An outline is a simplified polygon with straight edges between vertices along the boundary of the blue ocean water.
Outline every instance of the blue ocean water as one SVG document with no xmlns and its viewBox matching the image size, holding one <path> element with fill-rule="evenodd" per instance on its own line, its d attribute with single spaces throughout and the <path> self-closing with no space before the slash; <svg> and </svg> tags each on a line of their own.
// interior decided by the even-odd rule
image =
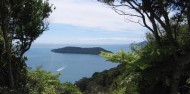
<svg viewBox="0 0 190 94">
<path fill-rule="evenodd" d="M 119 64 L 109 62 L 104 59 L 103 57 L 96 55 L 78 54 L 64 54 L 51 52 L 52 49 L 65 47 L 66 46 L 88 47 L 101 47 L 105 49 L 113 52 L 117 52 L 121 49 L 128 51 L 129 49 L 128 45 L 66 45 L 48 44 L 34 44 L 30 49 L 25 55 L 28 59 L 26 62 L 28 67 L 30 67 L 33 69 L 34 69 L 38 66 L 43 66 L 43 69 L 49 71 L 53 73 L 60 73 L 61 75 L 59 79 L 62 81 L 60 82 L 70 82 L 74 83 L 74 82 L 79 80 L 83 77 L 91 77 L 94 72 L 100 72 L 104 70 L 112 68 L 117 66 Z"/>
</svg>

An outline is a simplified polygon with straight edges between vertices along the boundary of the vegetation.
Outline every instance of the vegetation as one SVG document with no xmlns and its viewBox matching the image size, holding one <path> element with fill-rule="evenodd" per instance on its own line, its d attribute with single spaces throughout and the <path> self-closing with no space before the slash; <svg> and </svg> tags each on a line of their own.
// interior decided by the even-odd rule
<svg viewBox="0 0 190 94">
<path fill-rule="evenodd" d="M 82 94 L 78 87 L 77 87 L 71 83 L 67 82 L 65 83 L 61 83 L 59 79 L 58 79 L 60 75 L 61 74 L 53 74 L 50 72 L 44 71 L 41 66 L 39 67 L 38 67 L 34 70 L 27 70 L 27 75 L 26 79 L 27 78 L 26 82 L 27 84 L 24 89 L 26 90 L 24 91 L 14 90 L 8 89 L 10 88 L 2 87 L 0 88 L 0 92 L 3 94 Z"/>
<path fill-rule="evenodd" d="M 43 33 L 48 28 L 48 24 L 46 20 L 49 16 L 52 11 L 52 5 L 49 4 L 48 1 L 42 0 L 1 0 L 0 3 L 0 48 L 1 46 L 0 53 L 0 73 L 1 71 L 0 78 L 0 87 L 7 88 L 20 91 L 25 92 L 25 88 L 27 84 L 26 79 L 27 71 L 25 62 L 26 58 L 23 55 L 30 47 L 33 41 Z"/>
<path fill-rule="evenodd" d="M 98 55 L 102 52 L 101 51 L 107 52 L 111 52 L 112 51 L 108 51 L 102 48 L 98 47 L 88 48 L 74 47 L 66 47 L 62 48 L 54 49 L 51 51 L 58 53 L 68 53 L 81 54 L 85 54 Z"/>
<path fill-rule="evenodd" d="M 112 88 L 111 90 L 112 86 L 116 88 L 116 86 L 117 82 L 113 82 L 121 75 L 122 75 L 122 73 L 125 69 L 126 68 L 122 66 L 124 65 L 119 65 L 118 67 L 110 69 L 111 70 L 106 70 L 102 72 L 98 73 L 99 72 L 94 73 L 91 78 L 87 78 L 85 77 L 75 83 L 76 86 L 80 88 L 80 89 L 83 93 L 84 94 L 111 94 L 113 89 Z"/>
<path fill-rule="evenodd" d="M 145 46 L 136 46 L 132 47 L 132 52 L 126 52 L 122 51 L 115 54 L 111 53 L 102 53 L 102 56 L 106 58 L 106 60 L 121 63 L 125 69 L 122 73 L 115 77 L 114 81 L 111 81 L 112 85 L 106 87 L 109 87 L 113 94 L 158 94 L 190 94 L 189 84 L 190 72 L 189 68 L 190 62 L 190 47 L 189 49 L 190 43 L 189 33 L 190 31 L 190 2 L 187 0 L 97 0 L 108 4 L 116 12 L 121 15 L 130 16 L 134 17 L 138 20 L 134 20 L 126 19 L 139 24 L 147 28 L 150 32 L 147 33 L 147 42 Z M 105 79 L 104 75 L 110 74 L 108 73 L 102 74 L 99 78 Z M 117 82 L 116 83 L 117 88 L 114 88 L 113 82 Z M 84 84 L 90 80 L 83 79 Z M 99 84 L 98 83 L 99 87 L 104 86 L 103 84 Z M 97 82 L 94 79 L 93 82 Z M 133 11 L 133 13 L 129 12 Z"/>
<path fill-rule="evenodd" d="M 136 66 L 137 61 L 139 57 L 139 55 L 132 53 L 127 53 L 122 50 L 116 54 L 103 52 L 100 54 L 105 57 L 108 61 L 111 61 L 117 63 L 122 63 L 116 67 L 109 70 L 106 70 L 102 72 L 98 73 L 94 73 L 92 77 L 90 78 L 84 78 L 80 80 L 75 83 L 80 89 L 84 94 L 126 94 L 139 94 L 137 91 L 138 82 L 137 82 L 139 78 L 139 70 L 143 69 L 143 67 L 140 67 Z"/>
<path fill-rule="evenodd" d="M 35 70 L 29 70 L 28 73 L 27 86 L 29 90 L 30 93 L 35 94 L 57 94 L 57 92 L 56 88 L 58 88 L 60 84 L 60 80 L 59 82 L 58 78 L 60 74 L 52 74 L 49 72 L 47 72 L 43 70 L 39 67 Z"/>
<path fill-rule="evenodd" d="M 190 28 L 190 1 L 186 0 L 116 0 L 99 0 L 111 6 L 118 14 L 130 16 L 134 17 L 138 20 L 134 20 L 126 19 L 139 24 L 145 27 L 150 31 L 147 35 L 147 45 L 143 47 L 138 47 L 134 49 L 134 53 L 120 54 L 103 54 L 104 57 L 111 61 L 115 61 L 123 63 L 126 59 L 126 65 L 129 69 L 126 70 L 130 71 L 124 73 L 127 78 L 132 76 L 129 81 L 133 80 L 138 84 L 133 87 L 137 87 L 137 91 L 141 94 L 185 94 L 189 93 L 189 86 L 187 82 L 190 76 L 189 77 L 190 52 L 189 54 L 190 49 L 189 46 L 190 40 L 189 36 Z M 130 59 L 132 56 L 133 60 L 131 62 Z M 126 86 L 126 92 L 127 94 L 128 89 Z M 117 56 L 120 55 L 121 59 Z M 120 10 L 124 8 L 126 10 Z M 134 13 L 130 13 L 131 10 Z M 124 87 L 129 84 L 127 83 Z M 123 80 L 127 82 L 128 80 Z M 122 88 L 119 90 L 123 90 Z"/>
<path fill-rule="evenodd" d="M 52 11 L 52 7 L 47 1 L 41 0 L 1 0 L 0 3 L 0 65 L 0 92 L 7 94 L 13 93 L 24 94 L 30 93 L 39 94 L 81 94 L 80 90 L 85 94 L 111 94 L 109 93 L 118 94 L 189 94 L 190 92 L 190 40 L 190 0 L 97 0 L 107 4 L 120 15 L 135 17 L 137 20 L 126 19 L 139 24 L 148 29 L 146 45 L 142 46 L 133 45 L 131 52 L 125 52 L 122 50 L 116 54 L 103 52 L 100 54 L 107 59 L 106 60 L 121 64 L 116 68 L 104 71 L 101 73 L 96 73 L 90 78 L 83 78 L 75 84 L 80 88 L 78 88 L 70 83 L 65 83 L 63 84 L 58 80 L 59 74 L 52 74 L 49 72 L 44 71 L 39 68 L 35 70 L 28 70 L 25 63 L 26 57 L 22 56 L 30 47 L 33 41 L 38 37 L 46 30 L 48 25 L 46 21 Z"/>
<path fill-rule="evenodd" d="M 42 70 L 41 67 L 38 67 L 34 70 L 29 70 L 28 73 L 27 80 L 27 84 L 28 94 L 82 94 L 78 88 L 72 84 L 68 82 L 64 83 L 61 83 L 59 79 L 58 79 L 60 75 L 61 74 L 53 74 L 49 72 Z"/>
</svg>

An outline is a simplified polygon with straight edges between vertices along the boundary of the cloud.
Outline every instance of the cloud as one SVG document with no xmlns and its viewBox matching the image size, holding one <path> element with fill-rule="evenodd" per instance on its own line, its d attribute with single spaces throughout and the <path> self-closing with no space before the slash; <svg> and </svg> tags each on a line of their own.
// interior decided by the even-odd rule
<svg viewBox="0 0 190 94">
<path fill-rule="evenodd" d="M 95 0 L 50 0 L 50 4 L 51 3 L 56 7 L 56 11 L 55 9 L 50 17 L 50 23 L 59 23 L 72 25 L 84 27 L 90 27 L 103 29 L 111 31 L 125 31 L 129 29 L 132 31 L 137 30 L 143 29 L 140 25 L 133 23 L 129 22 L 127 23 L 124 21 L 125 17 L 117 14 L 108 6 Z"/>
<path fill-rule="evenodd" d="M 45 43 L 66 44 L 128 44 L 135 41 L 135 42 L 139 42 L 144 40 L 144 33 L 148 30 L 139 25 L 135 23 L 130 22 L 126 22 L 125 19 L 126 17 L 119 15 L 113 10 L 108 6 L 95 0 L 50 0 L 48 1 L 56 7 L 56 8 L 51 15 L 49 19 L 50 23 L 50 26 L 48 31 L 46 32 L 35 41 L 35 43 Z M 111 31 L 116 31 L 114 32 L 109 32 Z M 128 19 L 132 19 L 134 18 L 130 18 Z"/>
<path fill-rule="evenodd" d="M 37 41 L 36 43 L 47 43 L 62 44 L 87 44 L 94 45 L 99 44 L 99 45 L 103 44 L 101 45 L 116 44 L 128 44 L 132 42 L 138 42 L 145 41 L 141 38 L 126 38 L 114 37 L 112 38 L 73 38 L 67 39 L 69 38 L 59 39 L 55 38 L 49 39 L 42 39 Z M 46 40 L 46 42 L 43 41 Z"/>
</svg>

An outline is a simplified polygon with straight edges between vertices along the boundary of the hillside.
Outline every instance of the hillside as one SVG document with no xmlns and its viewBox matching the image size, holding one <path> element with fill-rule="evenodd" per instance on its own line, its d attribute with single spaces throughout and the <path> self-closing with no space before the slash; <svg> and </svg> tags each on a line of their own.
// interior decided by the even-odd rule
<svg viewBox="0 0 190 94">
<path fill-rule="evenodd" d="M 125 65 L 123 64 L 118 65 L 117 67 L 109 69 L 110 70 L 105 70 L 101 72 L 96 72 L 91 76 L 93 77 L 87 78 L 85 77 L 76 82 L 75 81 L 75 85 L 84 93 L 82 94 L 112 94 L 112 91 L 109 91 L 114 89 L 111 89 L 113 85 L 113 84 L 117 84 L 116 80 L 121 76 L 126 69 Z"/>
</svg>

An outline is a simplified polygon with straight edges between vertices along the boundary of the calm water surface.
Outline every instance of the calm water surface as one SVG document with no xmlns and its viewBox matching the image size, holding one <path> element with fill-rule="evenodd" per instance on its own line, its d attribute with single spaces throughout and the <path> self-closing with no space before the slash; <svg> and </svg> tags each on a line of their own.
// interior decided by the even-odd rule
<svg viewBox="0 0 190 94">
<path fill-rule="evenodd" d="M 61 75 L 59 79 L 62 81 L 60 82 L 71 82 L 73 83 L 83 77 L 90 77 L 95 72 L 100 72 L 104 70 L 112 68 L 117 66 L 119 64 L 108 62 L 106 62 L 103 57 L 96 55 L 78 54 L 64 54 L 51 52 L 52 49 L 57 48 L 65 47 L 67 45 L 56 45 L 40 44 L 36 44 L 31 47 L 31 49 L 24 55 L 28 57 L 27 65 L 33 69 L 34 69 L 38 66 L 43 66 L 43 69 L 49 71 L 53 73 L 61 73 Z M 117 52 L 121 49 L 128 51 L 128 45 L 92 45 L 76 45 L 74 46 L 83 47 L 101 47 L 107 50 L 109 50 L 113 52 Z"/>
</svg>

